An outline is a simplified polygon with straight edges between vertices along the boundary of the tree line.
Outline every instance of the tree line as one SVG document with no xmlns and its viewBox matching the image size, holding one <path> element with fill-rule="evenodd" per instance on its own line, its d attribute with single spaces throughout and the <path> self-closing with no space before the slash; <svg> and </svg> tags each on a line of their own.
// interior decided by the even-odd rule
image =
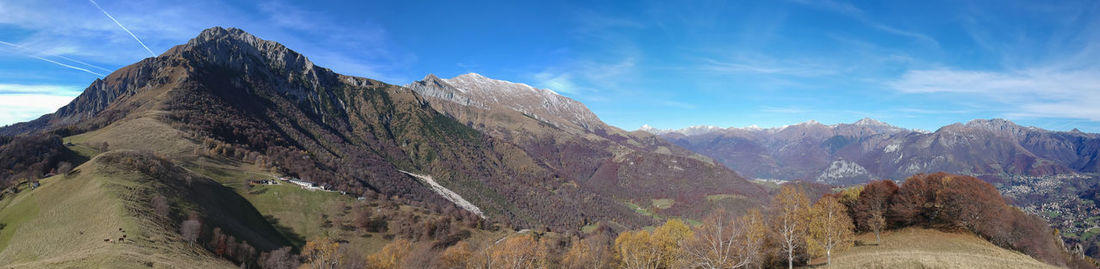
<svg viewBox="0 0 1100 269">
<path fill-rule="evenodd" d="M 1019 251 L 1051 265 L 1074 268 L 1092 268 L 1096 266 L 1083 258 L 1071 255 L 1059 243 L 1054 231 L 1039 218 L 1009 205 L 990 184 L 973 177 L 938 173 L 914 175 L 899 185 L 889 180 L 882 180 L 826 194 L 813 201 L 797 184 L 784 184 L 766 208 L 750 210 L 739 217 L 718 209 L 694 224 L 673 218 L 654 228 L 618 231 L 603 225 L 591 232 L 570 235 L 534 232 L 512 235 L 495 241 L 479 242 L 465 240 L 446 245 L 432 244 L 401 239 L 390 242 L 381 251 L 366 255 L 340 249 L 341 245 L 322 240 L 315 244 L 329 249 L 305 248 L 302 253 L 303 264 L 314 268 L 644 268 L 774 268 L 806 265 L 811 258 L 820 257 L 831 264 L 831 256 L 854 245 L 856 233 L 874 233 L 877 246 L 884 231 L 909 227 L 931 228 L 945 231 L 973 233 L 1001 247 Z"/>
</svg>

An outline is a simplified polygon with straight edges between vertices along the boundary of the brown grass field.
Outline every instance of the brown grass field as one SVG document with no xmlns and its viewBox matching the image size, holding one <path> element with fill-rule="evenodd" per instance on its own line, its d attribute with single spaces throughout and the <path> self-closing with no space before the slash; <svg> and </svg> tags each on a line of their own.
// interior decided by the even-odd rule
<svg viewBox="0 0 1100 269">
<path fill-rule="evenodd" d="M 914 228 L 883 232 L 881 245 L 874 245 L 875 241 L 874 234 L 868 233 L 858 235 L 856 240 L 866 244 L 862 246 L 855 246 L 845 251 L 834 254 L 831 265 L 825 266 L 825 257 L 817 258 L 811 261 L 811 267 L 830 268 L 1057 268 L 1018 252 L 998 247 L 987 241 L 968 233 L 950 233 L 934 230 Z"/>
</svg>

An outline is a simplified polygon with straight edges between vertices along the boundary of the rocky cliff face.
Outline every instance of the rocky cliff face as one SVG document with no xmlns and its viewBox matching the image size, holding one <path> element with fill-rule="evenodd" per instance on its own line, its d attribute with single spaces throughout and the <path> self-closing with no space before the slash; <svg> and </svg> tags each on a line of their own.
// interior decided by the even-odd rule
<svg viewBox="0 0 1100 269">
<path fill-rule="evenodd" d="M 840 184 L 862 183 L 869 179 L 884 178 L 901 179 L 913 174 L 943 171 L 982 176 L 1020 175 L 1039 176 L 1067 173 L 1097 171 L 1097 149 L 1100 145 L 1097 135 L 1078 132 L 1054 132 L 1032 127 L 1023 127 L 1002 119 L 976 120 L 963 124 L 948 125 L 932 133 L 899 128 L 871 119 L 864 119 L 851 124 L 826 125 L 810 122 L 777 128 L 712 128 L 700 133 L 697 128 L 680 131 L 672 130 L 658 131 L 662 137 L 676 144 L 716 159 L 741 173 L 754 178 L 798 179 Z"/>
</svg>

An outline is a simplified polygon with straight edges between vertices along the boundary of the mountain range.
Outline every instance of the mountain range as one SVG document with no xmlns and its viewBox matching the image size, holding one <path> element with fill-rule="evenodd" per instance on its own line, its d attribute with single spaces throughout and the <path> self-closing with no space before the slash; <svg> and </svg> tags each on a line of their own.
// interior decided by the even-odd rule
<svg viewBox="0 0 1100 269">
<path fill-rule="evenodd" d="M 901 128 L 868 118 L 853 123 L 826 125 L 813 121 L 775 128 L 724 128 L 704 126 L 675 130 L 642 129 L 660 136 L 669 142 L 710 157 L 750 178 L 812 181 L 830 184 L 858 184 L 873 179 L 901 179 L 913 174 L 943 171 L 978 176 L 993 181 L 1012 176 L 1046 176 L 1071 173 L 1100 173 L 1100 135 L 1077 131 L 1061 132 L 1021 126 L 1004 119 L 977 120 L 945 126 L 933 132 Z"/>
<path fill-rule="evenodd" d="M 270 261 L 305 248 L 305 240 L 337 238 L 340 244 L 375 249 L 397 237 L 431 242 L 431 252 L 467 239 L 490 240 L 504 227 L 537 234 L 619 231 L 651 226 L 674 216 L 696 221 L 720 208 L 738 214 L 766 204 L 776 186 L 747 179 L 805 180 L 813 198 L 842 185 L 942 171 L 981 176 L 988 181 L 1013 175 L 1041 176 L 1100 172 L 1100 135 L 1022 127 L 1005 120 L 979 120 L 947 126 L 933 132 L 905 129 L 867 118 L 851 124 L 824 125 L 813 121 L 779 128 L 723 128 L 706 126 L 675 130 L 626 131 L 605 123 L 582 103 L 550 90 L 471 73 L 445 79 L 432 75 L 403 86 L 337 73 L 280 44 L 234 28 L 214 27 L 160 55 L 127 66 L 93 82 L 68 105 L 32 121 L 0 127 L 0 162 L 9 172 L 0 176 L 0 199 L 0 260 L 23 267 L 92 267 L 117 262 L 136 267 L 204 265 L 223 267 Z M 42 260 L 36 241 L 57 246 Z M 322 193 L 298 189 L 290 184 L 301 184 Z"/>
<path fill-rule="evenodd" d="M 314 64 L 304 56 L 275 42 L 261 39 L 238 29 L 217 27 L 203 31 L 197 37 L 162 54 L 130 65 L 92 83 L 79 97 L 55 112 L 31 121 L 0 128 L 0 136 L 52 131 L 66 135 L 95 131 L 99 133 L 175 133 L 183 139 L 145 138 L 116 141 L 112 136 L 92 137 L 87 143 L 99 144 L 111 140 L 110 148 L 161 152 L 186 165 L 195 162 L 195 153 L 207 151 L 251 163 L 333 189 L 374 197 L 393 197 L 438 208 L 454 208 L 453 197 L 437 192 L 418 175 L 426 176 L 478 207 L 489 218 L 520 227 L 570 229 L 602 221 L 632 227 L 651 224 L 654 219 L 636 213 L 631 207 L 649 208 L 653 199 L 671 199 L 666 214 L 699 214 L 708 206 L 722 206 L 704 198 L 709 195 L 740 197 L 731 208 L 758 203 L 765 191 L 720 164 L 643 132 L 628 133 L 605 124 L 581 103 L 549 91 L 472 74 L 444 80 L 431 76 L 405 87 L 359 77 L 342 75 Z"/>
</svg>

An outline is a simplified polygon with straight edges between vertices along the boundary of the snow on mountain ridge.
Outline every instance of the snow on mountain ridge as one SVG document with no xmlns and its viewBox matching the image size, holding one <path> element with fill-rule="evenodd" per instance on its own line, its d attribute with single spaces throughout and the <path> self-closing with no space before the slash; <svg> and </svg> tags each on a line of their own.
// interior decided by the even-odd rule
<svg viewBox="0 0 1100 269">
<path fill-rule="evenodd" d="M 412 83 L 408 87 L 424 95 L 438 98 L 465 105 L 471 105 L 486 109 L 498 106 L 517 111 L 536 119 L 561 127 L 578 128 L 588 130 L 593 130 L 604 125 L 593 112 L 581 103 L 547 89 L 539 89 L 526 84 L 494 79 L 475 73 L 468 73 L 448 79 L 440 79 L 432 75 L 427 76 L 424 80 Z"/>
</svg>

